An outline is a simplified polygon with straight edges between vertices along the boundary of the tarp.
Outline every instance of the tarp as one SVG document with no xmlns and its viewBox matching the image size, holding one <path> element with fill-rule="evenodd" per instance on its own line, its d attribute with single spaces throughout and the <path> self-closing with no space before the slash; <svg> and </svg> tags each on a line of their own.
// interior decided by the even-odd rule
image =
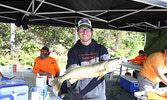
<svg viewBox="0 0 167 100">
<path fill-rule="evenodd" d="M 164 48 L 167 44 L 167 29 L 160 29 L 162 30 L 151 31 L 146 33 L 146 42 L 144 50 L 145 50 L 147 56 L 148 56 L 153 53 L 159 51 L 161 51 L 163 47 Z"/>
<path fill-rule="evenodd" d="M 26 26 L 28 22 L 28 24 L 44 25 L 50 25 L 68 27 L 75 27 L 77 21 L 84 17 L 85 17 L 89 18 L 92 22 L 94 28 L 98 28 L 113 29 L 122 30 L 133 31 L 144 32 L 150 30 L 166 28 L 167 24 L 166 20 L 167 16 L 167 9 L 160 6 L 154 5 L 150 5 L 150 3 L 145 4 L 145 3 L 133 1 L 134 0 L 1 0 L 0 3 L 0 22 L 16 23 L 17 26 L 21 26 L 19 25 Z"/>
</svg>

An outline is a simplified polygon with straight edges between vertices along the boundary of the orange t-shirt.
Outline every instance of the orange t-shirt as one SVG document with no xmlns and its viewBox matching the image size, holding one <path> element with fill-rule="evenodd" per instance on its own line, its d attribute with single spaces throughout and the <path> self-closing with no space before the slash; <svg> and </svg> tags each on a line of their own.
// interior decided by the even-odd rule
<svg viewBox="0 0 167 100">
<path fill-rule="evenodd" d="M 58 66 L 57 61 L 52 57 L 48 56 L 48 58 L 47 58 L 43 60 L 42 60 L 38 57 L 35 59 L 33 68 L 33 72 L 36 74 L 40 71 L 46 72 L 51 74 L 55 77 L 56 76 L 56 72 L 60 72 L 60 70 Z"/>
<path fill-rule="evenodd" d="M 135 62 L 135 64 L 138 64 L 143 65 L 147 58 L 147 56 L 139 57 L 141 56 L 137 56 L 129 61 L 132 62 L 130 63 Z"/>
<path fill-rule="evenodd" d="M 156 83 L 161 81 L 155 73 L 152 67 L 153 66 L 158 67 L 162 66 L 163 72 L 163 74 L 167 73 L 167 65 L 164 64 L 164 57 L 162 52 L 158 52 L 154 53 L 149 56 L 144 64 L 144 65 L 140 71 L 140 74 L 147 78 L 153 82 L 155 82 Z"/>
</svg>

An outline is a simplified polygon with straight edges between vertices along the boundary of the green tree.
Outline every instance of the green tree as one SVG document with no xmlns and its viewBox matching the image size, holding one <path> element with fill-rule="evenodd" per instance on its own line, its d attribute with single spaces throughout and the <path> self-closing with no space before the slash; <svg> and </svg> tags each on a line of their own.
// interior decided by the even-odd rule
<svg viewBox="0 0 167 100">
<path fill-rule="evenodd" d="M 0 65 L 5 65 L 9 64 L 11 60 L 14 62 L 18 62 L 22 65 L 27 65 L 32 66 L 34 61 L 35 57 L 39 55 L 39 48 L 40 48 L 45 45 L 49 47 L 53 55 L 59 61 L 57 62 L 61 63 L 64 67 L 67 60 L 66 56 L 68 51 L 74 44 L 74 39 L 75 33 L 74 28 L 68 27 L 45 26 L 31 25 L 30 25 L 28 30 L 24 30 L 16 27 L 16 34 L 15 38 L 16 42 L 16 51 L 15 58 L 11 59 L 9 54 L 10 50 L 10 24 L 8 24 L 0 23 L 0 27 L 3 27 L 0 31 L 0 44 L 1 42 L 0 49 L 0 56 L 1 54 L 0 61 Z M 93 36 L 93 37 L 98 43 L 103 45 L 108 49 L 110 57 L 120 57 L 128 59 L 133 57 L 137 55 L 139 50 L 144 48 L 144 38 L 145 34 L 144 33 L 125 31 L 114 30 L 104 29 L 94 29 Z"/>
</svg>

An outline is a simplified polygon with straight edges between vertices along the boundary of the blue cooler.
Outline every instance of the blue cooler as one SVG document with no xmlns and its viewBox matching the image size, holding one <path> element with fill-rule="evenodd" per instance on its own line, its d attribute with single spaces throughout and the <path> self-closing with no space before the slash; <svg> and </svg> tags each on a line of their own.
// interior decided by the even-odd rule
<svg viewBox="0 0 167 100">
<path fill-rule="evenodd" d="M 0 82 L 0 100 L 28 100 L 28 87 L 24 80 L 22 79 L 14 79 L 10 80 L 5 80 Z"/>
<path fill-rule="evenodd" d="M 121 76 L 120 79 L 120 86 L 130 92 L 134 92 L 139 91 L 139 87 L 137 79 L 128 75 L 123 75 L 125 76 Z"/>
</svg>

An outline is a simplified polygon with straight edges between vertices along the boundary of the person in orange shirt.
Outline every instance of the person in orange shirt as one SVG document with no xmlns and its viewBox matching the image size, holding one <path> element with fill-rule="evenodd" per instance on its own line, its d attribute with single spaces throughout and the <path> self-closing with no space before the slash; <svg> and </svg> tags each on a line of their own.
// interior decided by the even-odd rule
<svg viewBox="0 0 167 100">
<path fill-rule="evenodd" d="M 130 62 L 133 64 L 137 64 L 143 66 L 143 65 L 147 58 L 147 55 L 146 57 L 143 50 L 139 50 L 139 55 L 132 59 L 128 60 Z M 137 78 L 137 73 L 138 75 L 139 71 L 135 70 L 133 72 L 133 77 L 136 78 Z"/>
<path fill-rule="evenodd" d="M 129 61 L 134 64 L 136 64 L 143 65 L 147 58 L 147 55 L 146 57 L 143 50 L 139 50 L 139 55 L 132 59 L 128 60 Z"/>
<path fill-rule="evenodd" d="M 34 63 L 33 67 L 33 71 L 35 74 L 39 73 L 41 75 L 45 75 L 49 78 L 51 78 L 53 74 L 53 77 L 58 77 L 60 73 L 60 70 L 58 66 L 57 62 L 54 58 L 49 56 L 50 52 L 49 53 L 49 48 L 45 46 L 41 49 L 39 49 L 40 53 L 40 56 L 36 57 Z"/>
<path fill-rule="evenodd" d="M 149 56 L 144 64 L 137 77 L 138 77 L 137 80 L 138 78 L 139 86 L 140 90 L 148 90 L 152 89 L 159 88 L 159 82 L 162 82 L 167 85 L 167 79 L 164 74 L 167 73 L 167 44 L 166 47 L 160 52 L 156 52 L 150 55 Z"/>
</svg>

